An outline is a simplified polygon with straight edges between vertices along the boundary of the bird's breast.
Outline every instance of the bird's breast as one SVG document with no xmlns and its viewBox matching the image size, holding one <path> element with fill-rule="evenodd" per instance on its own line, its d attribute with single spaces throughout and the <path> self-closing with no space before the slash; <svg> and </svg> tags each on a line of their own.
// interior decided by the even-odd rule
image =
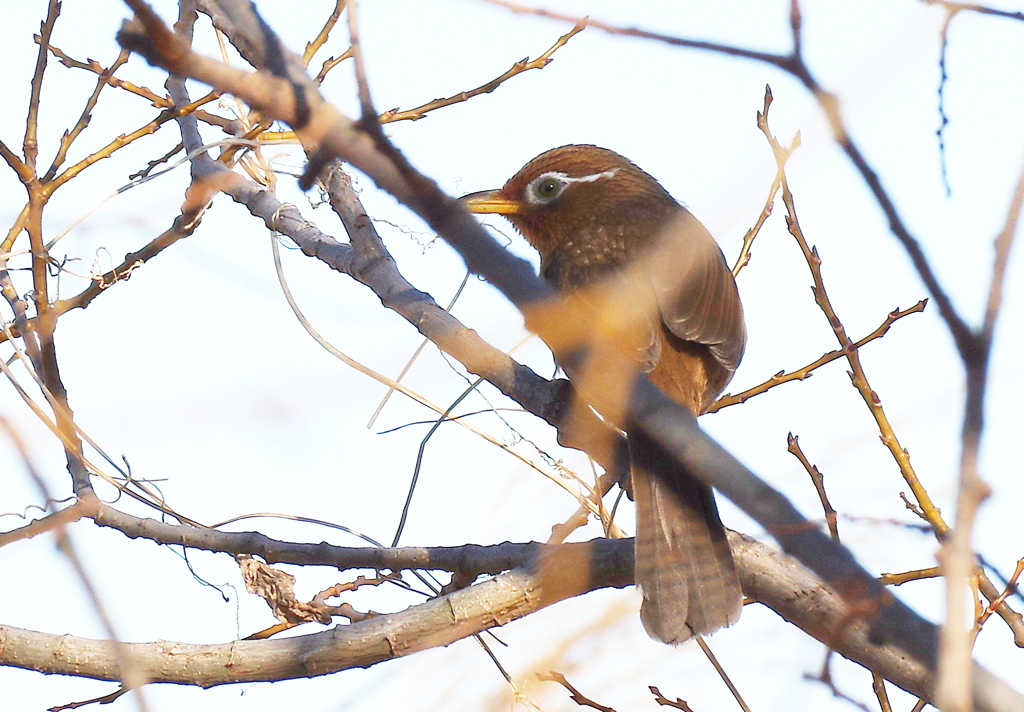
<svg viewBox="0 0 1024 712">
<path fill-rule="evenodd" d="M 630 238 L 624 226 L 616 227 L 605 227 L 589 230 L 565 238 L 557 244 L 554 250 L 542 260 L 542 273 L 559 291 L 567 291 L 590 286 L 607 278 L 627 265 L 634 256 L 636 240 Z"/>
</svg>

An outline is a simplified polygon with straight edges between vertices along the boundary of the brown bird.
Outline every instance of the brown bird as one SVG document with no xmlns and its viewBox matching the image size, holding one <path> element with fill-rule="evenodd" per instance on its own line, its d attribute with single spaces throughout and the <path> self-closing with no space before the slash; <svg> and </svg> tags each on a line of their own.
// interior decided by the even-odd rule
<svg viewBox="0 0 1024 712">
<path fill-rule="evenodd" d="M 618 153 L 591 145 L 569 145 L 547 151 L 530 161 L 500 189 L 469 194 L 460 200 L 470 212 L 503 214 L 541 255 L 541 274 L 563 294 L 587 288 L 613 277 L 625 278 L 627 286 L 640 302 L 650 304 L 650 315 L 640 317 L 641 348 L 628 347 L 638 370 L 697 416 L 706 410 L 729 382 L 743 355 L 745 336 L 742 308 L 733 276 L 718 245 L 707 230 L 652 177 Z M 711 489 L 663 454 L 641 431 L 627 427 L 633 493 L 636 506 L 635 580 L 642 592 L 641 622 L 650 636 L 671 645 L 737 622 L 743 598 L 732 556 Z"/>
</svg>

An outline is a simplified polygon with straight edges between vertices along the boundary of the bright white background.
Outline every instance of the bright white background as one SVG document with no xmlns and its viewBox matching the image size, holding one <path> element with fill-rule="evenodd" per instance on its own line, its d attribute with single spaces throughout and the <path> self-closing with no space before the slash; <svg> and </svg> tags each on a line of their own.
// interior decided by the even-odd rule
<svg viewBox="0 0 1024 712">
<path fill-rule="evenodd" d="M 379 435 L 385 429 L 430 418 L 425 410 L 395 396 L 372 429 L 364 427 L 385 389 L 332 358 L 300 329 L 280 293 L 265 229 L 222 195 L 197 231 L 88 307 L 63 318 L 57 335 L 62 373 L 80 424 L 113 456 L 127 458 L 136 477 L 157 480 L 172 506 L 206 524 L 251 512 L 280 512 L 330 520 L 390 541 L 425 426 Z M 387 130 L 415 164 L 453 194 L 498 186 L 536 153 L 564 143 L 592 142 L 621 152 L 658 178 L 708 226 L 731 258 L 761 209 L 775 166 L 754 121 L 767 82 L 773 88 L 772 129 L 785 143 L 799 130 L 804 141 L 788 170 L 804 232 L 821 253 L 829 295 L 853 339 L 872 331 L 890 311 L 928 296 L 857 175 L 832 143 L 813 99 L 796 81 L 766 65 L 588 31 L 573 39 L 546 69 L 516 77 L 494 93 Z M 805 2 L 805 47 L 812 72 L 842 100 L 843 115 L 966 319 L 979 322 L 993 250 L 1023 158 L 1024 23 L 964 13 L 952 25 L 948 61 L 946 154 L 952 195 L 944 193 L 936 135 L 939 33 L 944 12 L 918 1 Z M 632 590 L 601 592 L 566 602 L 496 632 L 509 647 L 492 646 L 526 697 L 519 701 L 474 640 L 371 668 L 316 679 L 212 689 L 149 687 L 144 692 L 153 710 L 381 710 L 577 709 L 562 689 L 532 674 L 557 669 L 590 698 L 620 710 L 654 709 L 648 684 L 700 711 L 734 708 L 727 692 L 696 646 L 666 649 L 643 636 Z M 898 498 L 905 485 L 838 361 L 813 376 L 704 419 L 707 430 L 811 517 L 821 516 L 812 486 L 785 444 L 792 431 L 824 474 L 844 540 L 872 572 L 894 572 L 934 565 L 935 539 L 901 525 L 917 522 Z M 570 26 L 471 1 L 365 0 L 361 13 L 369 75 L 378 109 L 408 108 L 485 83 L 525 56 L 541 53 Z M 190 552 L 191 569 L 226 595 L 195 581 L 180 553 L 81 523 L 71 533 L 122 639 L 223 643 L 274 623 L 263 602 L 246 594 L 230 557 Z M 457 426 L 447 425 L 431 440 L 404 544 L 428 545 L 541 540 L 576 508 L 573 501 L 547 479 Z M 924 483 L 952 522 L 963 375 L 938 312 L 931 306 L 861 352 L 865 367 Z M 811 301 L 809 273 L 784 225 L 780 201 L 740 279 L 750 334 L 747 356 L 729 390 L 738 391 L 836 348 L 828 323 Z M 992 368 L 983 465 L 994 494 L 980 513 L 975 548 L 1007 575 L 1024 551 L 1017 505 L 1024 494 L 1018 448 L 1024 269 L 1019 249 L 1012 261 Z M 769 611 L 751 606 L 738 626 L 713 636 L 711 644 L 754 710 L 853 709 L 803 674 L 818 674 L 825 650 Z M 340 349 L 380 372 L 395 376 L 420 341 L 415 331 L 363 288 L 294 252 L 285 255 L 286 274 L 308 318 Z M 788 50 L 788 2 L 594 2 L 547 3 L 551 9 L 666 33 L 775 51 Z M 75 575 L 47 537 L 0 550 L 2 623 L 55 633 L 100 637 L 103 633 Z M 188 178 L 184 168 L 112 200 L 65 238 L 61 247 L 79 273 L 105 269 L 170 226 Z M 446 304 L 464 274 L 460 260 L 414 217 L 362 179 L 363 199 L 408 279 Z M 43 2 L 34 0 L 4 9 L 1 139 L 19 148 Z M 171 124 L 65 186 L 48 209 L 45 229 L 53 236 L 179 139 Z M 128 10 L 115 1 L 67 2 L 53 42 L 77 59 L 113 60 L 115 31 Z M 3 710 L 37 710 L 111 692 L 113 684 L 6 669 L 0 671 Z M 42 98 L 41 164 L 77 117 L 94 78 L 51 62 Z M 509 350 L 525 336 L 519 315 L 486 284 L 473 278 L 454 312 L 495 345 Z M 0 412 L 17 424 L 52 491 L 66 497 L 70 487 L 58 445 L 31 417 L 11 387 L 1 389 Z M 144 100 L 109 88 L 72 161 L 155 116 Z M 333 2 L 263 2 L 259 10 L 295 51 L 318 31 Z M 448 404 L 466 387 L 462 376 L 429 347 L 406 381 L 436 403 Z M 0 440 L 0 514 L 42 501 L 8 442 Z M 977 658 L 1020 688 L 1020 658 L 1005 627 L 994 617 L 979 639 Z M 326 528 L 262 519 L 232 525 L 286 539 L 356 544 L 353 538 Z M 554 447 L 550 430 L 515 412 L 504 416 L 524 434 L 586 476 L 586 460 Z M 896 593 L 933 621 L 943 615 L 941 584 L 921 581 Z M 279 191 L 329 234 L 345 237 L 329 209 L 313 207 L 285 175 Z M 866 671 L 842 662 L 835 665 L 840 689 L 875 709 Z M 383 589 L 350 596 L 357 609 L 398 610 L 421 599 Z M 0 170 L 0 223 L 11 224 L 25 195 L 9 170 Z M 349 66 L 341 65 L 325 83 L 325 94 L 345 110 L 356 110 Z M 336 572 L 293 569 L 302 598 L 338 581 Z M 158 91 L 164 78 L 135 57 L 118 75 Z M 535 340 L 516 355 L 549 376 L 551 361 Z M 759 527 L 723 502 L 726 524 L 759 537 Z M 472 422 L 509 443 L 515 434 L 491 414 Z M 342 25 L 313 65 L 348 46 Z M 518 255 L 530 252 L 500 219 L 493 220 Z M 217 51 L 203 19 L 197 39 L 208 54 Z M 60 296 L 77 293 L 84 281 L 64 276 Z M 294 171 L 302 164 L 292 153 L 279 162 Z M 173 3 L 159 2 L 159 12 L 172 21 Z M 4 516 L 4 530 L 23 524 L 17 516 Z M 899 710 L 913 701 L 892 690 Z M 473 396 L 465 412 L 489 406 Z M 486 387 L 489 403 L 509 405 Z"/>
</svg>

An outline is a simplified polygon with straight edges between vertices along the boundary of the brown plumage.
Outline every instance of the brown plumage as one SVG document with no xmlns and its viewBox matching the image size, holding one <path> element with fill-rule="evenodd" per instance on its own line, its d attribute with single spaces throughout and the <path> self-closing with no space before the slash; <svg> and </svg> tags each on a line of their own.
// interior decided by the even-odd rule
<svg viewBox="0 0 1024 712">
<path fill-rule="evenodd" d="M 470 194 L 461 200 L 471 212 L 503 214 L 541 255 L 541 273 L 561 292 L 570 292 L 625 274 L 630 292 L 651 309 L 638 320 L 641 338 L 629 348 L 637 369 L 646 372 L 651 381 L 697 415 L 706 410 L 730 380 L 742 356 L 745 340 L 742 310 L 733 277 L 717 244 L 705 228 L 650 175 L 611 150 L 587 145 L 569 145 L 547 151 L 529 162 L 499 190 Z M 739 617 L 742 595 L 724 531 L 711 490 L 666 456 L 638 430 L 628 429 L 632 483 L 637 512 L 635 581 L 643 592 L 642 621 L 650 636 L 667 643 L 679 643 L 696 634 L 706 634 L 735 622 Z"/>
</svg>

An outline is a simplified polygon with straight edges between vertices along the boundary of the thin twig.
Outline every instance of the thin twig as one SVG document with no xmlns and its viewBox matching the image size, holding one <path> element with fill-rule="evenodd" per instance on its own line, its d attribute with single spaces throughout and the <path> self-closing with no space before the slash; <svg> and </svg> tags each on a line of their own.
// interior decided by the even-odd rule
<svg viewBox="0 0 1024 712">
<path fill-rule="evenodd" d="M 730 406 L 742 403 L 779 385 L 796 380 L 804 380 L 812 375 L 814 371 L 828 363 L 844 357 L 847 353 L 846 349 L 839 349 L 827 353 L 804 367 L 788 373 L 781 371 L 763 383 L 734 395 L 728 394 L 722 396 L 705 412 L 712 413 Z M 928 303 L 926 299 L 905 310 L 895 310 L 887 315 L 886 319 L 877 329 L 851 345 L 851 349 L 857 350 L 868 343 L 885 335 L 894 322 L 911 314 L 922 312 Z"/>
<path fill-rule="evenodd" d="M 322 67 L 314 79 L 318 84 L 322 84 L 329 72 L 346 60 L 353 57 L 352 49 L 350 46 L 346 51 L 337 57 L 330 57 L 324 61 Z"/>
<path fill-rule="evenodd" d="M 880 708 L 880 712 L 892 712 L 892 709 L 885 686 L 885 680 L 879 674 L 872 672 L 872 689 L 876 696 Z"/>
<path fill-rule="evenodd" d="M 811 463 L 801 449 L 798 436 L 789 433 L 787 439 L 787 450 L 796 457 L 810 477 L 817 493 L 823 509 L 830 534 L 833 540 L 840 540 L 837 526 L 837 513 L 830 503 L 825 489 L 823 476 L 816 466 Z"/>
<path fill-rule="evenodd" d="M 393 109 L 380 114 L 380 123 L 387 123 L 405 120 L 415 121 L 423 118 L 432 111 L 466 101 L 480 95 L 492 92 L 509 79 L 529 70 L 545 68 L 552 60 L 552 55 L 574 36 L 585 29 L 587 23 L 585 17 L 567 33 L 563 35 L 545 52 L 533 60 L 526 58 L 513 64 L 511 68 L 501 75 L 481 86 L 443 99 L 436 99 L 415 108 L 407 110 Z"/>
<path fill-rule="evenodd" d="M 751 712 L 750 708 L 743 698 L 738 689 L 705 640 L 703 636 L 695 636 L 695 639 L 699 646 L 729 690 L 732 695 L 743 712 Z"/>
<path fill-rule="evenodd" d="M 50 181 L 54 177 L 66 158 L 68 152 L 74 142 L 81 134 L 89 124 L 92 112 L 98 102 L 99 96 L 102 91 L 108 84 L 108 80 L 116 70 L 125 64 L 128 60 L 130 53 L 122 48 L 118 56 L 110 66 L 100 72 L 93 91 L 86 103 L 78 120 L 74 126 L 61 137 L 58 150 L 47 172 L 41 179 L 44 183 Z"/>
<path fill-rule="evenodd" d="M 334 9 L 328 17 L 324 25 L 316 37 L 307 43 L 302 56 L 302 60 L 303 64 L 308 66 L 313 57 L 323 46 L 329 38 L 332 31 L 336 25 L 343 9 L 345 5 L 345 0 L 336 0 Z"/>
<path fill-rule="evenodd" d="M 73 58 L 57 47 L 51 45 L 48 50 L 61 61 L 59 62 L 67 67 L 85 70 L 105 77 L 105 82 L 111 86 L 121 89 L 150 101 L 154 107 L 164 109 L 173 107 L 175 102 L 169 97 L 159 95 L 147 87 L 135 85 L 131 82 L 114 76 L 110 76 L 107 70 L 94 60 L 86 62 Z M 234 136 L 237 128 L 236 121 L 222 117 L 200 110 L 192 112 L 195 117 L 205 123 L 219 127 L 229 134 Z M 220 98 L 221 92 L 211 92 L 200 100 L 201 104 L 213 102 Z"/>
<path fill-rule="evenodd" d="M 954 12 L 964 11 L 963 10 L 976 12 L 976 13 L 1024 21 L 1024 12 L 1003 10 L 977 4 L 953 2 L 946 0 L 924 0 L 930 4 L 935 4 L 943 6 Z"/>
<path fill-rule="evenodd" d="M 59 0 L 49 0 L 46 17 L 41 26 L 39 48 L 32 80 L 23 144 L 23 155 L 28 168 L 35 173 L 38 150 L 38 130 L 40 103 L 43 81 L 46 69 L 48 53 L 47 48 L 50 42 L 56 21 L 60 13 L 61 7 Z"/>
<path fill-rule="evenodd" d="M 401 382 L 412 366 L 428 344 L 431 343 L 430 339 L 424 338 L 403 367 L 399 374 L 395 377 L 396 382 Z M 393 389 L 389 388 L 374 411 L 366 426 L 368 428 L 372 428 L 377 418 L 387 403 L 394 391 Z M 450 313 L 468 283 L 471 273 L 467 271 L 464 277 L 447 306 L 443 308 Z"/>
<path fill-rule="evenodd" d="M 64 527 L 68 524 L 93 516 L 96 510 L 94 501 L 79 500 L 70 506 L 35 520 L 22 527 L 0 533 L 0 548 L 16 541 L 27 539 Z"/>
<path fill-rule="evenodd" d="M 732 269 L 734 277 L 750 262 L 752 245 L 764 224 L 771 215 L 775 199 L 782 182 L 782 171 L 788 158 L 800 146 L 800 138 L 798 133 L 786 151 L 781 165 L 777 164 L 777 170 L 761 213 L 754 225 L 746 233 L 739 253 Z M 759 126 L 763 115 L 765 118 L 773 98 L 769 84 L 766 88 L 763 109 L 758 115 Z"/>
<path fill-rule="evenodd" d="M 882 573 L 879 577 L 879 581 L 886 585 L 898 586 L 908 582 L 942 576 L 942 571 L 940 567 L 936 566 L 897 574 Z"/>
<path fill-rule="evenodd" d="M 812 292 L 816 303 L 826 317 L 851 368 L 849 374 L 852 382 L 872 414 L 880 431 L 883 443 L 887 447 L 899 466 L 903 476 L 911 488 L 926 517 L 941 537 L 949 529 L 929 494 L 920 481 L 911 463 L 908 451 L 902 447 L 882 406 L 880 399 L 868 381 L 859 356 L 836 313 L 826 291 L 821 270 L 821 260 L 816 249 L 809 246 L 802 232 L 795 208 L 795 202 L 786 177 L 783 172 L 782 183 L 783 198 L 787 211 L 787 225 L 805 258 L 813 280 Z M 770 130 L 766 113 L 758 123 L 780 165 L 785 150 Z"/>
<path fill-rule="evenodd" d="M 1017 562 L 1014 572 L 1007 583 L 1005 589 L 1000 593 L 998 597 L 990 602 L 977 622 L 977 629 L 979 630 L 987 620 L 1009 596 L 1016 594 L 1018 591 L 1018 582 L 1024 570 L 1024 557 Z"/>
<path fill-rule="evenodd" d="M 693 712 L 692 708 L 682 698 L 677 698 L 673 701 L 663 695 L 658 687 L 649 685 L 649 689 L 654 696 L 657 704 L 661 706 L 666 706 L 681 710 L 681 712 Z"/>
<path fill-rule="evenodd" d="M 951 196 L 951 187 L 949 179 L 946 146 L 946 129 L 950 122 L 945 110 L 946 88 L 949 77 L 947 72 L 948 40 L 950 26 L 958 11 L 946 7 L 948 11 L 939 35 L 940 44 L 939 65 L 940 79 L 937 93 L 938 101 L 939 127 L 936 131 L 938 142 L 940 165 L 940 174 L 947 196 Z"/>
<path fill-rule="evenodd" d="M 165 123 L 191 113 L 198 107 L 210 101 L 208 97 L 203 98 L 183 107 L 164 110 L 151 121 L 131 132 L 124 134 L 120 134 L 103 147 L 67 168 L 52 180 L 46 183 L 42 190 L 43 196 L 48 197 L 59 188 L 88 168 L 141 138 L 153 134 Z"/>
<path fill-rule="evenodd" d="M 615 712 L 614 708 L 602 705 L 592 700 L 581 693 L 572 685 L 570 684 L 562 673 L 552 671 L 548 673 L 536 673 L 538 679 L 544 681 L 550 681 L 558 683 L 570 693 L 570 699 L 581 707 L 587 707 L 598 710 L 600 712 Z"/>
</svg>

